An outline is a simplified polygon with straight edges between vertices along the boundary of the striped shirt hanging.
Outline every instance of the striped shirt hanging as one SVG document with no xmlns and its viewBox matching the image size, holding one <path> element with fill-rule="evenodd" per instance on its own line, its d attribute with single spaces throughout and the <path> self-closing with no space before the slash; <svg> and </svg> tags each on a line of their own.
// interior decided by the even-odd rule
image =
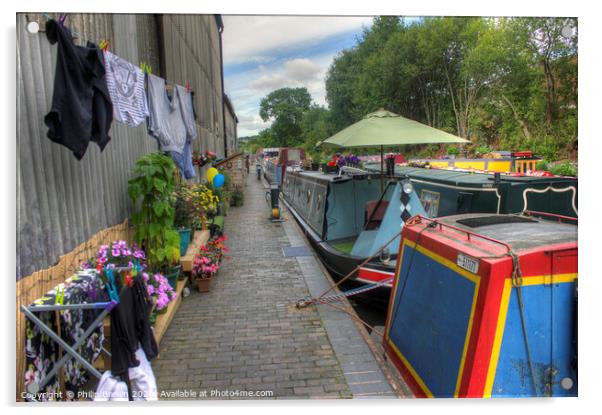
<svg viewBox="0 0 602 415">
<path fill-rule="evenodd" d="M 113 104 L 114 119 L 131 127 L 136 127 L 144 121 L 149 114 L 146 94 L 144 84 L 144 74 L 140 68 L 130 63 L 108 51 L 104 51 L 104 56 L 107 87 Z"/>
</svg>

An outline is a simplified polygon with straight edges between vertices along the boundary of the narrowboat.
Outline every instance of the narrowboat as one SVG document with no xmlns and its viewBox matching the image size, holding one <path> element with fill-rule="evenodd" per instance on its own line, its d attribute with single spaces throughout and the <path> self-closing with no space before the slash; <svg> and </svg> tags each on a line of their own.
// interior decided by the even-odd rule
<svg viewBox="0 0 602 415">
<path fill-rule="evenodd" d="M 263 170 L 265 179 L 267 180 L 269 184 L 275 184 L 281 187 L 282 179 L 286 173 L 287 167 L 296 166 L 302 164 L 305 159 L 305 153 L 303 149 L 299 148 L 267 148 L 263 150 L 264 157 Z"/>
<path fill-rule="evenodd" d="M 387 356 L 396 366 L 417 397 L 518 397 L 577 396 L 577 267 L 578 259 L 577 226 L 561 223 L 554 215 L 548 220 L 522 215 L 503 215 L 484 213 L 455 215 L 443 218 L 414 220 L 403 228 L 383 343 Z"/>
<path fill-rule="evenodd" d="M 541 159 L 541 157 L 536 156 L 530 151 L 513 152 L 507 151 L 497 151 L 489 153 L 488 157 L 478 158 L 467 158 L 449 157 L 441 159 L 412 159 L 410 162 L 427 164 L 432 167 L 437 168 L 447 168 L 470 169 L 493 172 L 512 173 L 510 172 L 523 173 L 536 170 L 536 165 Z"/>
<path fill-rule="evenodd" d="M 399 234 L 406 219 L 417 214 L 426 214 L 417 195 L 408 180 L 396 179 L 388 181 L 382 194 L 380 190 L 380 175 L 345 166 L 340 174 L 327 174 L 317 171 L 288 171 L 284 179 L 281 195 L 283 201 L 298 222 L 322 261 L 335 280 L 341 279 L 365 261 L 370 259 L 362 268 L 363 272 L 357 273 L 349 280 L 353 284 L 363 284 L 367 282 L 379 282 L 392 278 L 395 269 L 397 248 L 399 243 Z M 370 294 L 376 301 L 386 305 L 388 298 L 391 284 L 388 282 Z M 385 250 L 379 249 L 390 242 Z"/>
<path fill-rule="evenodd" d="M 572 177 L 548 176 L 535 176 L 523 174 L 497 174 L 458 170 L 401 166 L 396 165 L 394 171 L 395 176 L 408 178 L 416 190 L 428 216 L 432 218 L 464 213 L 519 213 L 525 210 L 538 211 L 574 218 L 578 216 L 577 194 L 578 180 Z M 381 167 L 375 164 L 364 167 L 368 170 L 377 172 Z"/>
</svg>

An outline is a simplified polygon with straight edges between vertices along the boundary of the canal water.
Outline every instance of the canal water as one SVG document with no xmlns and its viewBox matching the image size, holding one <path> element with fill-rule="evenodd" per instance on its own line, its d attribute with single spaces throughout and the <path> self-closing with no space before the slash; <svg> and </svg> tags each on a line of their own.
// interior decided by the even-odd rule
<svg viewBox="0 0 602 415">
<path fill-rule="evenodd" d="M 381 326 L 381 327 L 385 326 L 387 310 L 383 305 L 377 305 L 369 301 L 369 299 L 358 296 L 349 298 L 349 301 L 359 317 L 371 326 L 376 327 Z M 341 286 L 342 291 L 352 288 L 347 286 L 343 283 Z M 370 334 L 371 330 L 364 326 Z"/>
</svg>

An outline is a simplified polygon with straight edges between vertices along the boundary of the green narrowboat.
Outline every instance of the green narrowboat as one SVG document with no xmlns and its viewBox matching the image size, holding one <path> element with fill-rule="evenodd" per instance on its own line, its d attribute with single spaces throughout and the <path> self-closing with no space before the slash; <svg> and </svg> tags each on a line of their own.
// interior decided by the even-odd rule
<svg viewBox="0 0 602 415">
<path fill-rule="evenodd" d="M 501 214 L 520 213 L 525 211 L 540 212 L 576 218 L 578 214 L 577 196 L 578 182 L 574 177 L 513 175 L 484 173 L 464 171 L 415 167 L 395 166 L 395 176 L 409 178 L 423 205 L 428 216 L 432 218 L 464 213 L 494 213 Z M 375 171 L 381 167 L 369 164 L 366 169 Z"/>
</svg>

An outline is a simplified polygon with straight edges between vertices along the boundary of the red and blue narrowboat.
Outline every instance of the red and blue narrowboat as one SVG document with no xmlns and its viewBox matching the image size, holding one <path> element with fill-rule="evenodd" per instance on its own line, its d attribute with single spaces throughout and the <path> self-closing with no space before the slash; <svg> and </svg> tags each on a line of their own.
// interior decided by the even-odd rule
<svg viewBox="0 0 602 415">
<path fill-rule="evenodd" d="M 577 226 L 559 222 L 555 217 L 548 220 L 521 215 L 463 214 L 433 220 L 424 218 L 403 230 L 383 342 L 387 354 L 418 397 L 498 397 L 577 396 Z"/>
</svg>

